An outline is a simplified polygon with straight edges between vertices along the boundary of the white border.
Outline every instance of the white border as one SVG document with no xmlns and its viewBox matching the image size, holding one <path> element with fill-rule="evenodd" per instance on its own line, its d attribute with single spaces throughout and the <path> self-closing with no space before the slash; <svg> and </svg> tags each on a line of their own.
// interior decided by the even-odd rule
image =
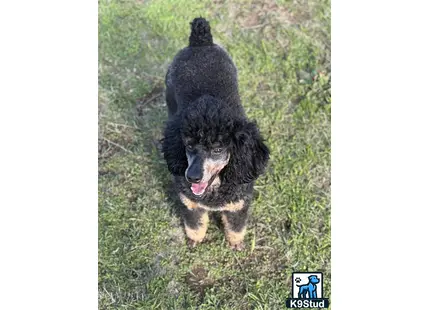
<svg viewBox="0 0 430 310">
<path fill-rule="evenodd" d="M 71 2 L 47 1 L 2 2 L 0 9 L 1 52 L 0 59 L 1 75 L 0 112 L 1 158 L 0 232 L 2 248 L 0 267 L 1 302 L 4 308 L 82 309 L 97 308 L 97 2 L 80 0 Z M 369 1 L 349 2 L 335 0 L 333 4 L 332 61 L 333 84 L 332 151 L 332 200 L 333 220 L 332 309 L 406 309 L 419 308 L 425 300 L 406 290 L 409 271 L 421 272 L 425 280 L 429 278 L 428 228 L 429 210 L 429 108 L 428 81 L 430 52 L 427 38 L 429 29 L 428 8 L 419 2 Z"/>
<path fill-rule="evenodd" d="M 408 272 L 420 272 L 425 280 L 429 278 L 429 202 L 428 195 L 429 187 L 430 136 L 429 59 L 429 29 L 428 7 L 415 1 L 409 2 L 383 1 L 364 1 L 350 2 L 335 0 L 332 5 L 332 162 L 332 255 L 332 309 L 417 309 L 425 307 L 425 295 L 418 295 L 408 289 Z"/>
<path fill-rule="evenodd" d="M 97 101 L 97 1 L 82 1 L 3 1 L 0 6 L 0 29 L 1 33 L 0 64 L 1 83 L 0 104 L 1 165 L 0 226 L 1 246 L 0 279 L 1 303 L 3 309 L 97 309 Z"/>
</svg>

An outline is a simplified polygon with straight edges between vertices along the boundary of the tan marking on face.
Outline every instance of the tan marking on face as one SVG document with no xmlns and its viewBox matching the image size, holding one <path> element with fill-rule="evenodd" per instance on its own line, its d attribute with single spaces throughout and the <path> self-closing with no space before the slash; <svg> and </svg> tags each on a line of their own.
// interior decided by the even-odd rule
<svg viewBox="0 0 430 310">
<path fill-rule="evenodd" d="M 224 224 L 225 235 L 227 240 L 231 246 L 237 245 L 243 241 L 246 233 L 246 226 L 239 232 L 238 232 L 231 230 L 231 227 L 225 214 L 222 214 L 222 220 Z"/>
<path fill-rule="evenodd" d="M 221 181 L 219 177 L 220 176 L 216 176 L 214 180 L 210 186 L 209 189 L 213 190 L 219 187 L 221 183 Z"/>
<path fill-rule="evenodd" d="M 204 238 L 206 234 L 208 226 L 209 220 L 208 213 L 206 212 L 204 213 L 203 213 L 199 223 L 199 228 L 195 229 L 190 228 L 185 222 L 185 230 L 188 238 L 196 242 L 201 242 Z"/>
<path fill-rule="evenodd" d="M 206 159 L 203 164 L 203 181 L 206 182 L 210 180 L 214 174 L 218 173 L 227 165 L 229 161 L 230 155 L 228 155 L 225 160 L 220 160 Z"/>
</svg>

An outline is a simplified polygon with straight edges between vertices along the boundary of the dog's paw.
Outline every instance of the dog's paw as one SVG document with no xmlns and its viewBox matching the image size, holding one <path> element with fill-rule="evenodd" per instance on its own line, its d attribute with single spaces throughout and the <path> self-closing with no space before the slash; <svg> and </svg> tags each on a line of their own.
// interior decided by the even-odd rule
<svg viewBox="0 0 430 310">
<path fill-rule="evenodd" d="M 231 244 L 231 242 L 229 245 L 232 250 L 237 251 L 243 251 L 245 249 L 245 245 L 243 241 L 240 242 L 235 244 Z"/>
<path fill-rule="evenodd" d="M 201 241 L 196 241 L 189 239 L 187 239 L 187 246 L 191 249 L 195 248 L 200 242 L 201 244 Z"/>
</svg>

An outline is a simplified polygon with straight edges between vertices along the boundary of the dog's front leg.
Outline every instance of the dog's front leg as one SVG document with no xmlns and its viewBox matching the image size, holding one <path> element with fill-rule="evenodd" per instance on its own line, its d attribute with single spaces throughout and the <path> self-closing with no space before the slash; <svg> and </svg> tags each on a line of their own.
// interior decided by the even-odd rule
<svg viewBox="0 0 430 310">
<path fill-rule="evenodd" d="M 230 211 L 222 211 L 222 220 L 224 225 L 225 235 L 230 247 L 235 250 L 244 250 L 244 237 L 246 233 L 246 225 L 248 214 L 248 208 L 244 208 L 243 201 L 240 201 L 241 207 L 236 210 Z M 229 209 L 234 209 L 233 207 Z"/>
<path fill-rule="evenodd" d="M 311 296 L 312 294 L 311 298 L 317 298 L 316 289 L 316 288 L 315 286 L 311 292 Z"/>
<path fill-rule="evenodd" d="M 207 229 L 209 220 L 207 211 L 199 207 L 197 203 L 191 200 L 181 193 L 179 196 L 181 200 L 185 207 L 182 212 L 185 229 L 186 234 L 189 239 L 188 244 L 192 247 L 194 247 L 203 240 L 206 234 Z"/>
<path fill-rule="evenodd" d="M 183 217 L 185 229 L 186 234 L 189 239 L 188 243 L 190 247 L 195 247 L 198 243 L 202 242 L 206 234 L 208 226 L 209 219 L 207 211 L 201 208 L 194 208 L 192 209 L 186 208 L 183 213 Z"/>
</svg>

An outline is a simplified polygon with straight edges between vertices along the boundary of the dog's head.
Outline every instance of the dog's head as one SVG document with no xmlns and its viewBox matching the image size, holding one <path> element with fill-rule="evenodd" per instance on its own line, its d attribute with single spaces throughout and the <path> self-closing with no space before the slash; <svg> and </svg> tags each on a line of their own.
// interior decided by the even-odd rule
<svg viewBox="0 0 430 310">
<path fill-rule="evenodd" d="M 219 175 L 221 182 L 229 182 L 237 184 L 253 182 L 264 170 L 269 158 L 269 150 L 264 143 L 254 122 L 250 122 L 238 113 L 215 98 L 210 96 L 202 96 L 167 123 L 163 145 L 163 152 L 170 172 L 175 175 L 184 175 L 187 180 L 194 195 L 202 196 Z"/>
<path fill-rule="evenodd" d="M 310 283 L 315 284 L 319 283 L 320 281 L 316 275 L 312 275 L 308 277 Z"/>
</svg>

